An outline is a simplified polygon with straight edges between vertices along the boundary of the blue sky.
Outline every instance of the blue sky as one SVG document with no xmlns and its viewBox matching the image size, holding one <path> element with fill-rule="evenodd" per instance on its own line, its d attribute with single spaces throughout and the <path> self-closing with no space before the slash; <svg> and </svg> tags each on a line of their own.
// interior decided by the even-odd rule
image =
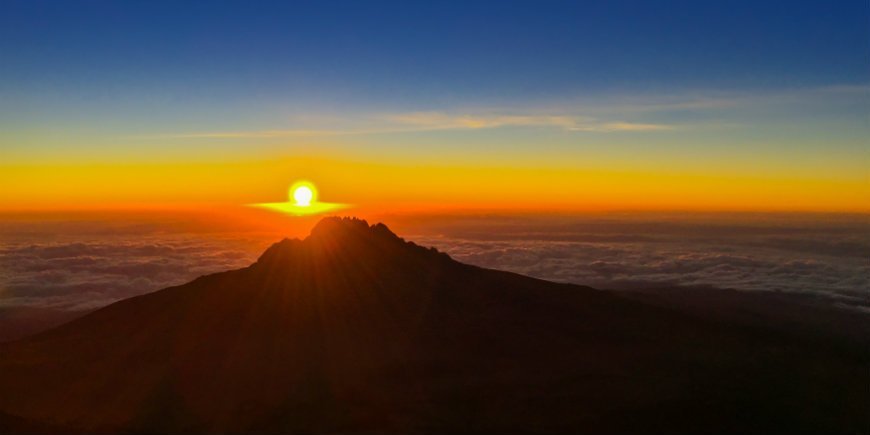
<svg viewBox="0 0 870 435">
<path fill-rule="evenodd" d="M 314 103 L 436 107 L 474 100 L 546 99 L 576 94 L 619 92 L 658 92 L 700 88 L 755 90 L 866 83 L 870 56 L 870 6 L 864 1 L 810 2 L 699 2 L 695 1 L 625 2 L 216 2 L 4 1 L 0 17 L 0 51 L 4 56 L 3 93 L 35 95 L 55 91 L 65 96 L 170 94 L 189 103 L 268 101 L 297 98 Z"/>
<path fill-rule="evenodd" d="M 5 0 L 0 8 L 0 159 L 10 163 L 267 158 L 327 153 L 408 164 L 492 164 L 664 171 L 714 171 L 849 181 L 854 189 L 867 178 L 870 92 L 870 4 L 865 1 L 797 1 L 419 2 L 19 1 Z"/>
</svg>

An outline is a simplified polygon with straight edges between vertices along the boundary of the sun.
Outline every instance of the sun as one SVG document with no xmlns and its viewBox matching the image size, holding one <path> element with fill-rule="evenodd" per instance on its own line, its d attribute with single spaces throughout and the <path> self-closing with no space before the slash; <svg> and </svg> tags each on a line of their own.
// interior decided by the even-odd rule
<svg viewBox="0 0 870 435">
<path fill-rule="evenodd" d="M 306 181 L 298 181 L 292 185 L 289 190 L 290 202 L 292 202 L 294 206 L 301 207 L 309 207 L 317 203 L 317 191 L 313 183 Z"/>
<path fill-rule="evenodd" d="M 295 189 L 293 193 L 293 197 L 297 206 L 307 207 L 311 205 L 311 202 L 313 198 L 313 191 L 309 187 L 305 186 L 300 186 Z"/>
</svg>

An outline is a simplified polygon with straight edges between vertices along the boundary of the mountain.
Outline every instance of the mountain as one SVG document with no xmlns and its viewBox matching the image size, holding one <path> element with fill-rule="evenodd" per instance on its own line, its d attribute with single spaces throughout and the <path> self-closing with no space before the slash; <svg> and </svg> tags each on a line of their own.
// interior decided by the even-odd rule
<svg viewBox="0 0 870 435">
<path fill-rule="evenodd" d="M 189 283 L 121 301 L 59 327 L 24 340 L 0 344 L 0 433 L 742 433 L 867 433 L 870 377 L 866 349 L 827 346 L 766 330 L 707 320 L 582 286 L 555 283 L 459 263 L 442 253 L 404 241 L 382 224 L 370 226 L 363 220 L 330 218 L 320 221 L 305 240 L 284 240 L 270 247 L 249 267 L 201 277 Z"/>
<path fill-rule="evenodd" d="M 10 307 L 0 307 L 0 342 L 12 340 L 32 335 L 36 333 L 62 324 L 86 314 L 91 310 L 83 311 L 71 311 L 47 308 L 43 308 L 24 306 L 12 306 Z"/>
</svg>

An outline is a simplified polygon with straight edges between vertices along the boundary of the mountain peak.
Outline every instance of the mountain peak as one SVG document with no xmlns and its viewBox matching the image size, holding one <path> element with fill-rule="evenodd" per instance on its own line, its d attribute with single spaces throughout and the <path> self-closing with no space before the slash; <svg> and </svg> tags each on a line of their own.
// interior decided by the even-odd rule
<svg viewBox="0 0 870 435">
<path fill-rule="evenodd" d="M 350 235 L 356 235 L 364 237 L 378 237 L 401 240 L 398 236 L 388 229 L 386 225 L 379 223 L 370 226 L 366 220 L 353 217 L 327 217 L 320 220 L 312 229 L 308 238 L 332 237 L 332 238 Z"/>
<path fill-rule="evenodd" d="M 286 258 L 292 258 L 294 252 L 305 251 L 328 251 L 336 256 L 341 251 L 365 255 L 378 255 L 386 252 L 425 253 L 438 253 L 434 248 L 429 249 L 423 248 L 398 236 L 382 223 L 371 225 L 365 220 L 354 217 L 328 217 L 320 220 L 311 230 L 309 236 L 302 240 L 296 239 L 285 239 L 270 246 L 259 258 L 258 263 L 263 263 Z"/>
</svg>

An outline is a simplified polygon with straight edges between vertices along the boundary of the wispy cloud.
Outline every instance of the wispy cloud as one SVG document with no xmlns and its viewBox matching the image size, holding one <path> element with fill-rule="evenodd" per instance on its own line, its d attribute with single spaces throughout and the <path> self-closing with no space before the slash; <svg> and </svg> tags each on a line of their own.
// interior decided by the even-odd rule
<svg viewBox="0 0 870 435">
<path fill-rule="evenodd" d="M 750 107 L 761 107 L 788 106 L 798 104 L 812 106 L 822 103 L 847 102 L 870 97 L 870 84 L 866 85 L 841 85 L 761 92 L 739 91 L 698 91 L 672 95 L 637 95 L 626 97 L 616 97 L 603 102 L 583 106 L 582 111 L 604 117 L 617 113 L 636 116 L 646 113 L 659 113 L 680 111 L 698 112 L 727 109 L 737 110 Z"/>
<path fill-rule="evenodd" d="M 378 115 L 364 119 L 348 119 L 348 124 L 369 124 L 374 128 L 298 129 L 279 129 L 244 131 L 227 131 L 203 132 L 142 136 L 136 139 L 198 138 L 205 139 L 261 139 L 303 137 L 344 136 L 421 132 L 447 130 L 475 130 L 514 127 L 558 128 L 565 131 L 606 133 L 613 132 L 642 132 L 674 130 L 674 125 L 623 121 L 601 120 L 587 116 L 484 113 L 466 114 L 455 114 L 447 112 L 409 112 Z"/>
<path fill-rule="evenodd" d="M 514 114 L 491 113 L 487 114 L 454 114 L 443 112 L 413 112 L 408 113 L 389 115 L 387 119 L 398 124 L 413 126 L 423 129 L 481 129 L 505 127 L 552 127 L 572 131 L 603 132 L 626 131 L 650 131 L 669 130 L 675 127 L 664 124 L 636 123 L 621 121 L 603 121 L 592 117 L 566 114 L 556 115 Z"/>
<path fill-rule="evenodd" d="M 656 131 L 672 130 L 676 128 L 675 126 L 667 124 L 635 123 L 626 122 L 611 122 L 607 123 L 589 123 L 577 125 L 567 129 L 574 131 L 605 132 L 620 132 L 618 131 L 629 132 Z"/>
<path fill-rule="evenodd" d="M 202 138 L 206 139 L 210 138 L 227 139 L 261 139 L 291 137 L 309 137 L 339 135 L 372 134 L 376 131 L 360 130 L 323 130 L 288 129 L 284 130 L 235 131 L 201 132 L 177 134 L 170 134 L 154 136 L 148 136 L 143 138 Z"/>
<path fill-rule="evenodd" d="M 701 128 L 711 125 L 710 120 L 702 121 L 690 116 L 678 123 L 660 121 L 675 113 L 709 114 L 717 110 L 739 115 L 747 109 L 764 107 L 771 111 L 786 110 L 796 107 L 852 101 L 870 96 L 870 85 L 851 85 L 811 88 L 758 94 L 747 92 L 698 92 L 673 95 L 642 95 L 576 100 L 545 105 L 517 104 L 503 107 L 459 108 L 431 111 L 413 111 L 366 114 L 355 112 L 340 114 L 326 114 L 306 113 L 304 117 L 287 120 L 291 128 L 260 130 L 235 130 L 182 133 L 137 137 L 143 139 L 188 138 L 195 139 L 259 139 L 387 134 L 451 130 L 475 130 L 509 128 L 548 128 L 581 133 L 649 133 Z M 727 120 L 713 123 L 717 125 L 735 125 Z"/>
</svg>

